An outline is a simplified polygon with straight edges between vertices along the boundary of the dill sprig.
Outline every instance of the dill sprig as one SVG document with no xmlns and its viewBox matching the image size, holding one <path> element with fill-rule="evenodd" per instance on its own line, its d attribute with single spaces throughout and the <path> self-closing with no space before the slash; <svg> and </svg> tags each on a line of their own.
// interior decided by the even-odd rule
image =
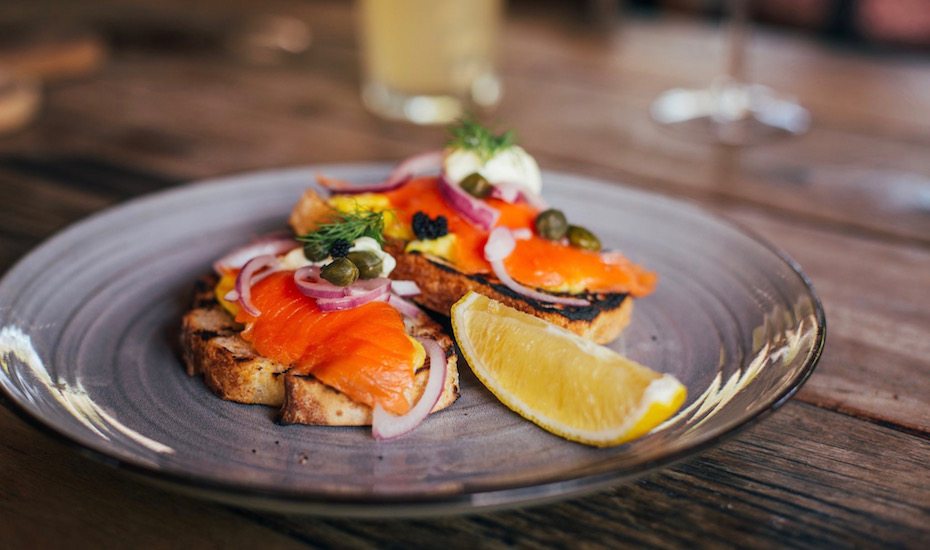
<svg viewBox="0 0 930 550">
<path fill-rule="evenodd" d="M 483 160 L 487 161 L 497 153 L 514 145 L 515 141 L 515 134 L 509 130 L 501 134 L 497 135 L 471 118 L 465 118 L 458 121 L 456 125 L 449 128 L 450 138 L 448 143 L 450 147 L 473 151 Z"/>
<path fill-rule="evenodd" d="M 306 243 L 313 243 L 321 249 L 327 251 L 338 241 L 343 240 L 351 243 L 356 239 L 363 237 L 370 237 L 376 240 L 379 244 L 383 246 L 383 239 L 384 217 L 382 212 L 375 212 L 358 210 L 353 213 L 342 213 L 336 221 L 322 224 L 313 232 L 297 237 L 299 241 Z"/>
</svg>

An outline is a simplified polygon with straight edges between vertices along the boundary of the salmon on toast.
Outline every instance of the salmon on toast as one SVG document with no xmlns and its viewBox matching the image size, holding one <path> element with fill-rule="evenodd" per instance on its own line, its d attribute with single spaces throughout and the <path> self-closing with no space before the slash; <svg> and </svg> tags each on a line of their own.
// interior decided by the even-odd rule
<svg viewBox="0 0 930 550">
<path fill-rule="evenodd" d="M 420 291 L 414 282 L 386 278 L 396 263 L 380 245 L 381 214 L 336 217 L 321 225 L 319 238 L 304 246 L 289 235 L 265 238 L 230 252 L 214 264 L 215 273 L 199 281 L 192 305 L 182 322 L 182 350 L 189 375 L 202 375 L 208 387 L 225 400 L 280 407 L 280 422 L 334 426 L 372 425 L 374 435 L 383 440 L 406 433 L 432 413 L 450 406 L 458 396 L 457 360 L 452 341 L 441 327 L 407 299 Z M 316 246 L 322 252 L 306 252 Z"/>
</svg>

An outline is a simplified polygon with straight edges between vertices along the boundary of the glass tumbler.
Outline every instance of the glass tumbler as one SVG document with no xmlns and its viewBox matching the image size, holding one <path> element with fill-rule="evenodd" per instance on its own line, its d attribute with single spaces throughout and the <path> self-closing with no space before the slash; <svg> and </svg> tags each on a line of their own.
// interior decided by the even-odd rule
<svg viewBox="0 0 930 550">
<path fill-rule="evenodd" d="M 362 57 L 362 101 L 368 109 L 385 118 L 408 121 L 418 124 L 447 124 L 471 110 L 494 107 L 501 97 L 501 86 L 496 71 L 496 56 L 503 9 L 502 0 L 358 0 L 359 34 Z"/>
</svg>

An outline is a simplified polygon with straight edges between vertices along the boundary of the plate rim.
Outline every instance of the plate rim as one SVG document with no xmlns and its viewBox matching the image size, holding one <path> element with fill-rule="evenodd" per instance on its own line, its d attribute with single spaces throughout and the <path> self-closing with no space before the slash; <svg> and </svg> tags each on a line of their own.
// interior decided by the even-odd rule
<svg viewBox="0 0 930 550">
<path fill-rule="evenodd" d="M 544 175 L 581 181 L 585 184 L 606 189 L 618 188 L 686 209 L 724 225 L 759 244 L 788 266 L 800 280 L 812 302 L 816 324 L 816 333 L 804 364 L 782 391 L 765 400 L 760 407 L 735 423 L 710 433 L 692 445 L 621 470 L 610 470 L 579 476 L 556 475 L 542 482 L 512 482 L 489 488 L 468 489 L 463 484 L 457 491 L 434 494 L 371 494 L 360 495 L 321 491 L 292 491 L 253 486 L 229 481 L 210 480 L 194 474 L 160 470 L 140 462 L 118 457 L 81 442 L 66 431 L 60 430 L 24 407 L 0 385 L 0 403 L 28 425 L 79 454 L 118 471 L 157 485 L 171 487 L 185 493 L 263 508 L 328 516 L 381 518 L 392 517 L 422 517 L 491 510 L 572 498 L 633 479 L 651 471 L 697 455 L 728 440 L 756 424 L 780 408 L 797 393 L 814 371 L 822 355 L 826 339 L 827 322 L 824 308 L 811 280 L 791 256 L 752 229 L 699 205 L 659 193 L 604 179 L 556 170 L 544 170 Z M 55 232 L 16 261 L 0 278 L 0 286 L 30 258 L 77 230 L 115 212 L 160 201 L 170 196 L 202 192 L 260 178 L 282 177 L 302 173 L 362 169 L 387 172 L 393 164 L 378 162 L 350 162 L 334 164 L 318 164 L 255 170 L 195 180 L 117 203 L 82 218 Z"/>
</svg>

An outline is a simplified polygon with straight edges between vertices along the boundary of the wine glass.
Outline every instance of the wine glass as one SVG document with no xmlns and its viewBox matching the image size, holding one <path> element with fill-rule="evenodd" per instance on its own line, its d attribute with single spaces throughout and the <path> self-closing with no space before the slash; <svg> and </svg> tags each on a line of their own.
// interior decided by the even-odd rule
<svg viewBox="0 0 930 550">
<path fill-rule="evenodd" d="M 810 127 L 810 113 L 793 99 L 763 85 L 747 82 L 745 78 L 745 47 L 748 35 L 748 0 L 727 0 L 730 17 L 728 35 L 727 72 L 712 82 L 710 87 L 702 89 L 672 89 L 661 94 L 651 105 L 651 117 L 659 123 L 683 134 L 706 141 L 735 146 L 755 144 L 778 137 L 804 134 Z"/>
</svg>

